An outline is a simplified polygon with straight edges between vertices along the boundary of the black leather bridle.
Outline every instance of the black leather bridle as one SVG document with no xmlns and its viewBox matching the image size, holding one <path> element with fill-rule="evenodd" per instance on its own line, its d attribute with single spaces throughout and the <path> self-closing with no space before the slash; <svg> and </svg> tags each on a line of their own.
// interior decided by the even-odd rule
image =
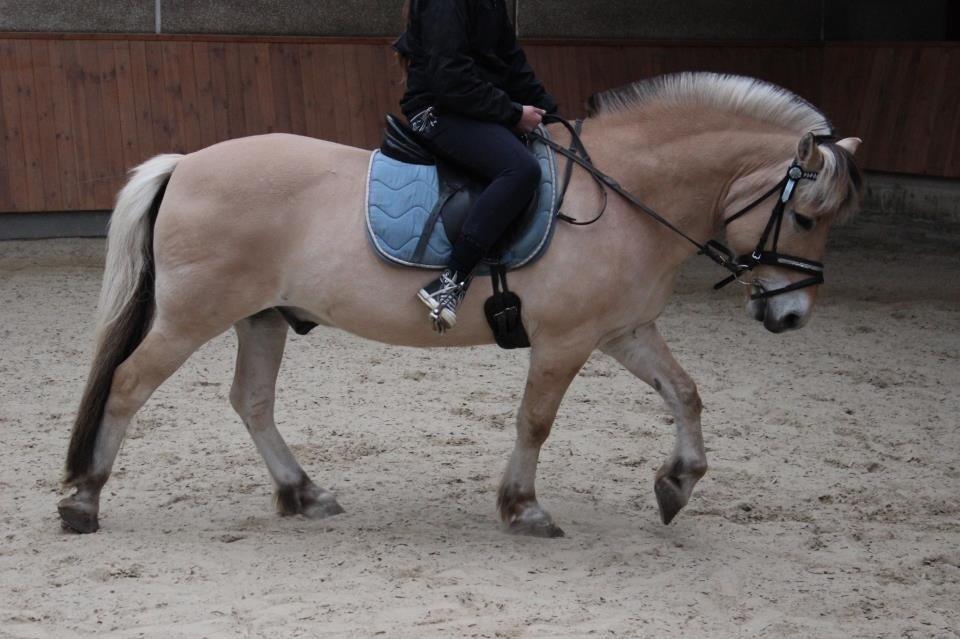
<svg viewBox="0 0 960 639">
<path fill-rule="evenodd" d="M 790 200 L 797 184 L 801 179 L 816 180 L 818 176 L 817 172 L 804 171 L 799 164 L 794 163 L 788 170 L 786 176 L 772 189 L 724 221 L 725 228 L 731 223 L 752 210 L 761 202 L 779 190 L 779 196 L 768 221 L 752 254 L 739 255 L 735 262 L 742 267 L 744 272 L 749 271 L 761 265 L 777 266 L 807 274 L 808 278 L 777 289 L 769 290 L 761 290 L 751 295 L 751 300 L 764 299 L 795 290 L 821 284 L 824 280 L 824 267 L 822 263 L 795 256 L 780 253 L 777 251 L 779 236 L 786 205 Z M 714 286 L 715 291 L 738 279 L 739 272 L 729 276 Z M 765 249 L 772 236 L 771 250 Z"/>
<path fill-rule="evenodd" d="M 583 144 L 579 134 L 583 121 L 579 119 L 572 124 L 560 116 L 549 114 L 544 117 L 544 123 L 556 122 L 563 125 L 571 135 L 570 147 L 566 148 L 536 131 L 529 135 L 568 159 L 556 212 L 559 218 L 574 225 L 587 225 L 597 222 L 606 210 L 607 200 L 606 188 L 609 188 L 653 219 L 697 247 L 698 253 L 704 255 L 730 272 L 729 276 L 714 286 L 715 290 L 724 287 L 760 265 L 776 266 L 808 274 L 808 278 L 777 289 L 760 291 L 751 295 L 751 300 L 764 299 L 824 282 L 824 267 L 822 263 L 800 257 L 778 253 L 777 248 L 784 212 L 800 180 L 817 180 L 818 172 L 805 171 L 798 163 L 793 163 L 782 180 L 772 188 L 724 221 L 724 227 L 753 210 L 762 202 L 779 191 L 779 196 L 757 245 L 752 253 L 737 256 L 725 245 L 715 240 L 699 243 L 625 189 L 614 179 L 596 168 Z M 599 213 L 588 222 L 581 222 L 559 211 L 570 181 L 574 162 L 585 169 L 599 186 L 603 199 Z M 815 136 L 815 143 L 836 140 L 833 136 Z M 765 249 L 772 237 L 771 249 Z"/>
</svg>

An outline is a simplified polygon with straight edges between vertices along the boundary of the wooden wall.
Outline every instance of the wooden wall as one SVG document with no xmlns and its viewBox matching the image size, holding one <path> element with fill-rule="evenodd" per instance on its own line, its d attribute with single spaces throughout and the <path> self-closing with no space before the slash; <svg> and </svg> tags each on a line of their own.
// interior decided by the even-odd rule
<svg viewBox="0 0 960 639">
<path fill-rule="evenodd" d="M 270 131 L 289 131 L 368 148 L 378 145 L 383 113 L 397 110 L 400 74 L 386 40 L 156 36 L 68 36 L 0 35 L 0 211 L 109 210 L 126 171 L 148 157 L 161 152 L 189 152 L 221 140 Z M 867 169 L 959 178 L 960 170 L 960 46 L 953 44 L 819 44 L 801 45 L 670 43 L 565 42 L 541 40 L 526 44 L 530 59 L 569 117 L 581 115 L 583 102 L 592 92 L 665 72 L 700 69 L 748 74 L 770 80 L 800 93 L 825 110 L 843 134 L 864 137 L 862 163 Z"/>
</svg>

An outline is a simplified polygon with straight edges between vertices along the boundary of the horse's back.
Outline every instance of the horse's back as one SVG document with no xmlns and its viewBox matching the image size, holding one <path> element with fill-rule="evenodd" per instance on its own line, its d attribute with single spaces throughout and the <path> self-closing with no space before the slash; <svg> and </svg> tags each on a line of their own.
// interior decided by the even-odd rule
<svg viewBox="0 0 960 639">
<path fill-rule="evenodd" d="M 249 220 L 253 223 L 249 230 L 264 231 L 266 226 L 290 216 L 316 214 L 322 202 L 343 201 L 362 195 L 370 152 L 338 143 L 290 134 L 275 133 L 234 139 L 216 144 L 185 156 L 171 177 L 158 218 L 157 237 L 162 237 L 168 227 L 221 226 L 227 221 L 235 226 Z"/>
<path fill-rule="evenodd" d="M 187 155 L 178 169 L 180 176 L 209 184 L 225 182 L 232 184 L 253 177 L 253 182 L 246 182 L 241 188 L 265 188 L 271 183 L 275 189 L 304 180 L 315 180 L 318 176 L 348 172 L 353 168 L 364 174 L 370 151 L 325 140 L 284 133 L 272 133 L 227 140 Z"/>
</svg>

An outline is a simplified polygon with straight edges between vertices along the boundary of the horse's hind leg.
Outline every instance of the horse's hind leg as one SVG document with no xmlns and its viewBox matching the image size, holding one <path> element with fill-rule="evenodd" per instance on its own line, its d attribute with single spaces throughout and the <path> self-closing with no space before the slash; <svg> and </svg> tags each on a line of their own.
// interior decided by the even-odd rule
<svg viewBox="0 0 960 639">
<path fill-rule="evenodd" d="M 659 392 L 674 414 L 676 426 L 675 450 L 655 475 L 655 493 L 663 523 L 667 525 L 688 502 L 695 484 L 706 473 L 707 465 L 702 436 L 700 419 L 702 404 L 694 382 L 675 360 L 654 324 L 649 324 L 613 340 L 602 347 L 602 351 L 616 359 L 631 372 Z"/>
<path fill-rule="evenodd" d="M 283 515 L 301 514 L 313 518 L 320 518 L 344 512 L 331 493 L 313 484 L 301 467 L 277 430 L 274 419 L 275 387 L 287 336 L 287 324 L 279 312 L 270 309 L 238 322 L 235 326 L 238 335 L 239 349 L 233 386 L 230 395 L 231 403 L 243 421 L 276 484 L 276 502 L 279 513 Z"/>
<path fill-rule="evenodd" d="M 158 387 L 181 366 L 189 356 L 215 333 L 198 335 L 183 327 L 174 327 L 158 317 L 146 336 L 131 354 L 113 373 L 105 406 L 96 431 L 91 463 L 82 474 L 71 479 L 75 492 L 58 503 L 58 510 L 65 528 L 76 532 L 87 533 L 96 531 L 99 526 L 98 520 L 100 493 L 109 476 L 131 419 Z"/>
<path fill-rule="evenodd" d="M 594 347 L 549 342 L 534 344 L 526 386 L 517 420 L 517 435 L 515 446 L 499 489 L 498 502 L 501 518 L 508 532 L 539 537 L 561 537 L 564 533 L 536 500 L 535 479 L 540 449 L 550 433 L 557 412 L 566 391 Z"/>
</svg>

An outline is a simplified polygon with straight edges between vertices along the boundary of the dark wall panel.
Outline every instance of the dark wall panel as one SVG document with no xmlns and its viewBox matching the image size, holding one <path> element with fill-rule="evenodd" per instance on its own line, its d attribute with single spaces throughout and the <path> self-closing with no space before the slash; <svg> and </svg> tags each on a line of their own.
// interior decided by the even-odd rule
<svg viewBox="0 0 960 639">
<path fill-rule="evenodd" d="M 919 0 L 915 1 L 893 0 L 832 0 L 824 4 L 824 33 L 827 40 L 875 41 L 912 40 L 944 40 L 949 38 L 947 21 L 949 4 L 957 4 L 955 0 Z"/>
<path fill-rule="evenodd" d="M 383 114 L 396 109 L 403 86 L 387 40 L 141 36 L 0 37 L 0 211 L 109 210 L 129 168 L 160 152 L 190 152 L 225 139 L 273 131 L 288 131 L 366 148 L 378 145 Z M 863 137 L 861 165 L 874 170 L 960 178 L 960 84 L 948 81 L 960 68 L 960 46 L 951 44 L 871 45 L 694 44 L 530 41 L 525 45 L 530 59 L 568 117 L 583 116 L 585 100 L 591 93 L 662 73 L 695 69 L 751 75 L 785 86 L 823 108 L 843 134 Z"/>
<path fill-rule="evenodd" d="M 527 37 L 624 38 L 653 39 L 687 39 L 820 40 L 821 16 L 819 3 L 799 2 L 793 0 L 551 0 L 520 0 L 517 24 L 521 35 Z"/>
<path fill-rule="evenodd" d="M 960 71 L 960 45 L 887 46 L 837 45 L 825 48 L 822 98 L 820 105 L 841 131 L 860 136 L 866 141 L 864 149 L 868 167 L 876 170 L 960 178 L 960 82 L 955 81 Z"/>
</svg>

